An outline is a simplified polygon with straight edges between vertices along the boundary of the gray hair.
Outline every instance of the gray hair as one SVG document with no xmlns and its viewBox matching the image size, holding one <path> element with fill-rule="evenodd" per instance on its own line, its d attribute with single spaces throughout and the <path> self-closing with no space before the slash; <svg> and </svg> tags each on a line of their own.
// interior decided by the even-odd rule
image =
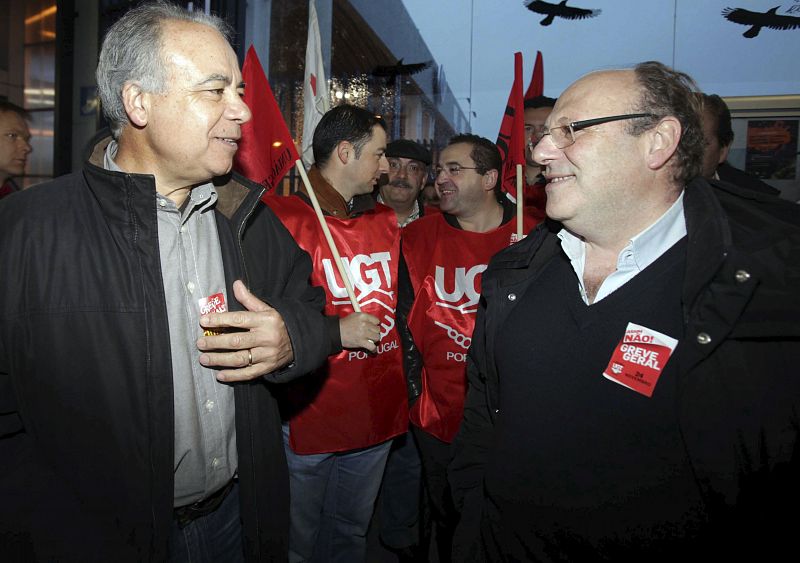
<svg viewBox="0 0 800 563">
<path fill-rule="evenodd" d="M 229 42 L 232 35 L 230 26 L 221 18 L 198 11 L 190 12 L 179 6 L 163 1 L 157 1 L 144 4 L 130 10 L 111 26 L 104 38 L 96 72 L 98 90 L 103 112 L 110 125 L 113 137 L 117 139 L 123 129 L 129 122 L 122 98 L 122 90 L 126 83 L 137 82 L 145 92 L 162 93 L 166 87 L 166 64 L 162 53 L 163 39 L 163 23 L 169 19 L 206 25 L 221 33 Z"/>
<path fill-rule="evenodd" d="M 673 116 L 679 120 L 682 130 L 673 165 L 673 179 L 675 184 L 682 187 L 701 174 L 705 143 L 701 126 L 702 102 L 697 94 L 698 90 L 694 81 L 688 74 L 677 71 L 659 62 L 649 61 L 635 65 L 634 72 L 641 90 L 640 97 L 635 112 L 654 114 L 653 118 L 636 119 L 628 124 L 628 132 L 633 135 L 639 135 L 651 128 L 664 116 Z"/>
</svg>

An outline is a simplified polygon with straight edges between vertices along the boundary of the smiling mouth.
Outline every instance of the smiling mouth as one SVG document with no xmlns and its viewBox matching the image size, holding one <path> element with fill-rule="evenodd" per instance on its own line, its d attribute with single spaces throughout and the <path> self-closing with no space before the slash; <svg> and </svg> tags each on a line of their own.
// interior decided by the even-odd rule
<svg viewBox="0 0 800 563">
<path fill-rule="evenodd" d="M 239 138 L 230 138 L 216 137 L 216 140 L 228 146 L 234 150 L 238 148 L 238 146 Z"/>
<path fill-rule="evenodd" d="M 555 184 L 572 179 L 576 176 L 572 175 L 549 175 L 545 175 L 548 184 Z"/>
</svg>

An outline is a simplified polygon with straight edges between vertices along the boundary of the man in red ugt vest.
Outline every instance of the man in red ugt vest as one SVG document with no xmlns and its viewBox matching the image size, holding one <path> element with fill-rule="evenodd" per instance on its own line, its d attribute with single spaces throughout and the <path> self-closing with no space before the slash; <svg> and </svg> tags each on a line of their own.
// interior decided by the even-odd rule
<svg viewBox="0 0 800 563">
<path fill-rule="evenodd" d="M 407 311 L 407 332 L 402 324 L 407 377 L 419 396 L 411 408 L 410 416 L 413 430 L 421 451 L 424 477 L 431 503 L 440 561 L 449 561 L 455 515 L 446 479 L 446 468 L 451 456 L 451 445 L 461 421 L 466 390 L 465 361 L 470 342 L 480 295 L 480 278 L 493 254 L 517 241 L 515 207 L 500 193 L 498 178 L 502 163 L 496 145 L 487 139 L 474 135 L 456 135 L 441 153 L 436 171 L 436 187 L 441 199 L 441 213 L 424 217 L 405 228 L 403 234 L 403 257 L 408 273 L 401 272 L 399 307 L 402 319 Z M 524 234 L 541 221 L 538 212 L 528 208 L 524 218 Z"/>
<path fill-rule="evenodd" d="M 290 473 L 291 520 L 289 561 L 338 559 L 357 562 L 365 560 L 365 538 L 392 438 L 408 430 L 408 410 L 399 339 L 395 324 L 400 235 L 394 211 L 376 203 L 370 194 L 382 173 L 387 173 L 385 123 L 365 109 L 343 104 L 326 113 L 314 131 L 313 146 L 315 161 L 308 175 L 350 279 L 362 313 L 354 313 L 342 279 L 305 191 L 287 198 L 271 197 L 267 202 L 313 261 L 312 283 L 325 289 L 332 352 L 325 366 L 290 387 L 283 405 L 285 449 Z"/>
</svg>

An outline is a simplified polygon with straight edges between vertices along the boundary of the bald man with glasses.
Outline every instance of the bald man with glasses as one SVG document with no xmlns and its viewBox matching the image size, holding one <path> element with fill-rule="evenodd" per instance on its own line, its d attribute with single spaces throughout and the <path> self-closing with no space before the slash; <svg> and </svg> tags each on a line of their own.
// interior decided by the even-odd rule
<svg viewBox="0 0 800 563">
<path fill-rule="evenodd" d="M 704 143 L 694 82 L 686 75 L 651 61 L 630 69 L 589 73 L 561 95 L 531 156 L 545 168 L 548 219 L 519 244 L 497 254 L 483 275 L 481 300 L 467 362 L 470 387 L 449 473 L 455 504 L 462 514 L 454 545 L 457 561 L 597 560 L 676 560 L 686 557 L 756 554 L 765 558 L 793 539 L 797 524 L 800 392 L 798 322 L 800 304 L 793 280 L 799 276 L 800 234 L 797 211 L 787 202 L 755 196 L 722 184 L 712 187 L 700 175 Z"/>
</svg>

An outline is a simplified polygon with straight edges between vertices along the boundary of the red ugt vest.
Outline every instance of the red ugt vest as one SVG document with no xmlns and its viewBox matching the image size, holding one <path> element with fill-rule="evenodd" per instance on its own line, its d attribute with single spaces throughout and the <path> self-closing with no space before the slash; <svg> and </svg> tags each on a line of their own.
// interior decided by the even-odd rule
<svg viewBox="0 0 800 563">
<path fill-rule="evenodd" d="M 478 233 L 457 229 L 446 222 L 444 215 L 438 214 L 425 217 L 407 226 L 403 232 L 403 253 L 408 269 L 415 296 L 408 318 L 409 329 L 423 359 L 422 380 L 422 393 L 410 412 L 411 422 L 444 442 L 452 442 L 462 419 L 466 390 L 465 364 L 467 351 L 470 345 L 481 291 L 481 276 L 493 254 L 516 241 L 515 219 L 487 233 Z M 526 213 L 523 222 L 525 233 L 529 232 L 540 220 Z"/>
<path fill-rule="evenodd" d="M 407 392 L 402 367 L 402 358 L 395 321 L 399 251 L 399 230 L 394 211 L 379 204 L 374 210 L 352 219 L 325 218 L 345 265 L 350 271 L 356 297 L 363 312 L 373 314 L 381 320 L 381 340 L 375 355 L 359 350 L 345 350 L 330 359 L 316 372 L 289 385 L 289 401 L 297 412 L 290 420 L 290 444 L 295 453 L 306 454 L 344 451 L 372 446 L 405 432 L 408 424 Z M 264 198 L 266 202 L 292 234 L 299 246 L 309 254 L 313 263 L 312 284 L 324 288 L 326 295 L 325 314 L 343 317 L 353 312 L 345 287 L 312 207 L 297 196 Z"/>
</svg>

